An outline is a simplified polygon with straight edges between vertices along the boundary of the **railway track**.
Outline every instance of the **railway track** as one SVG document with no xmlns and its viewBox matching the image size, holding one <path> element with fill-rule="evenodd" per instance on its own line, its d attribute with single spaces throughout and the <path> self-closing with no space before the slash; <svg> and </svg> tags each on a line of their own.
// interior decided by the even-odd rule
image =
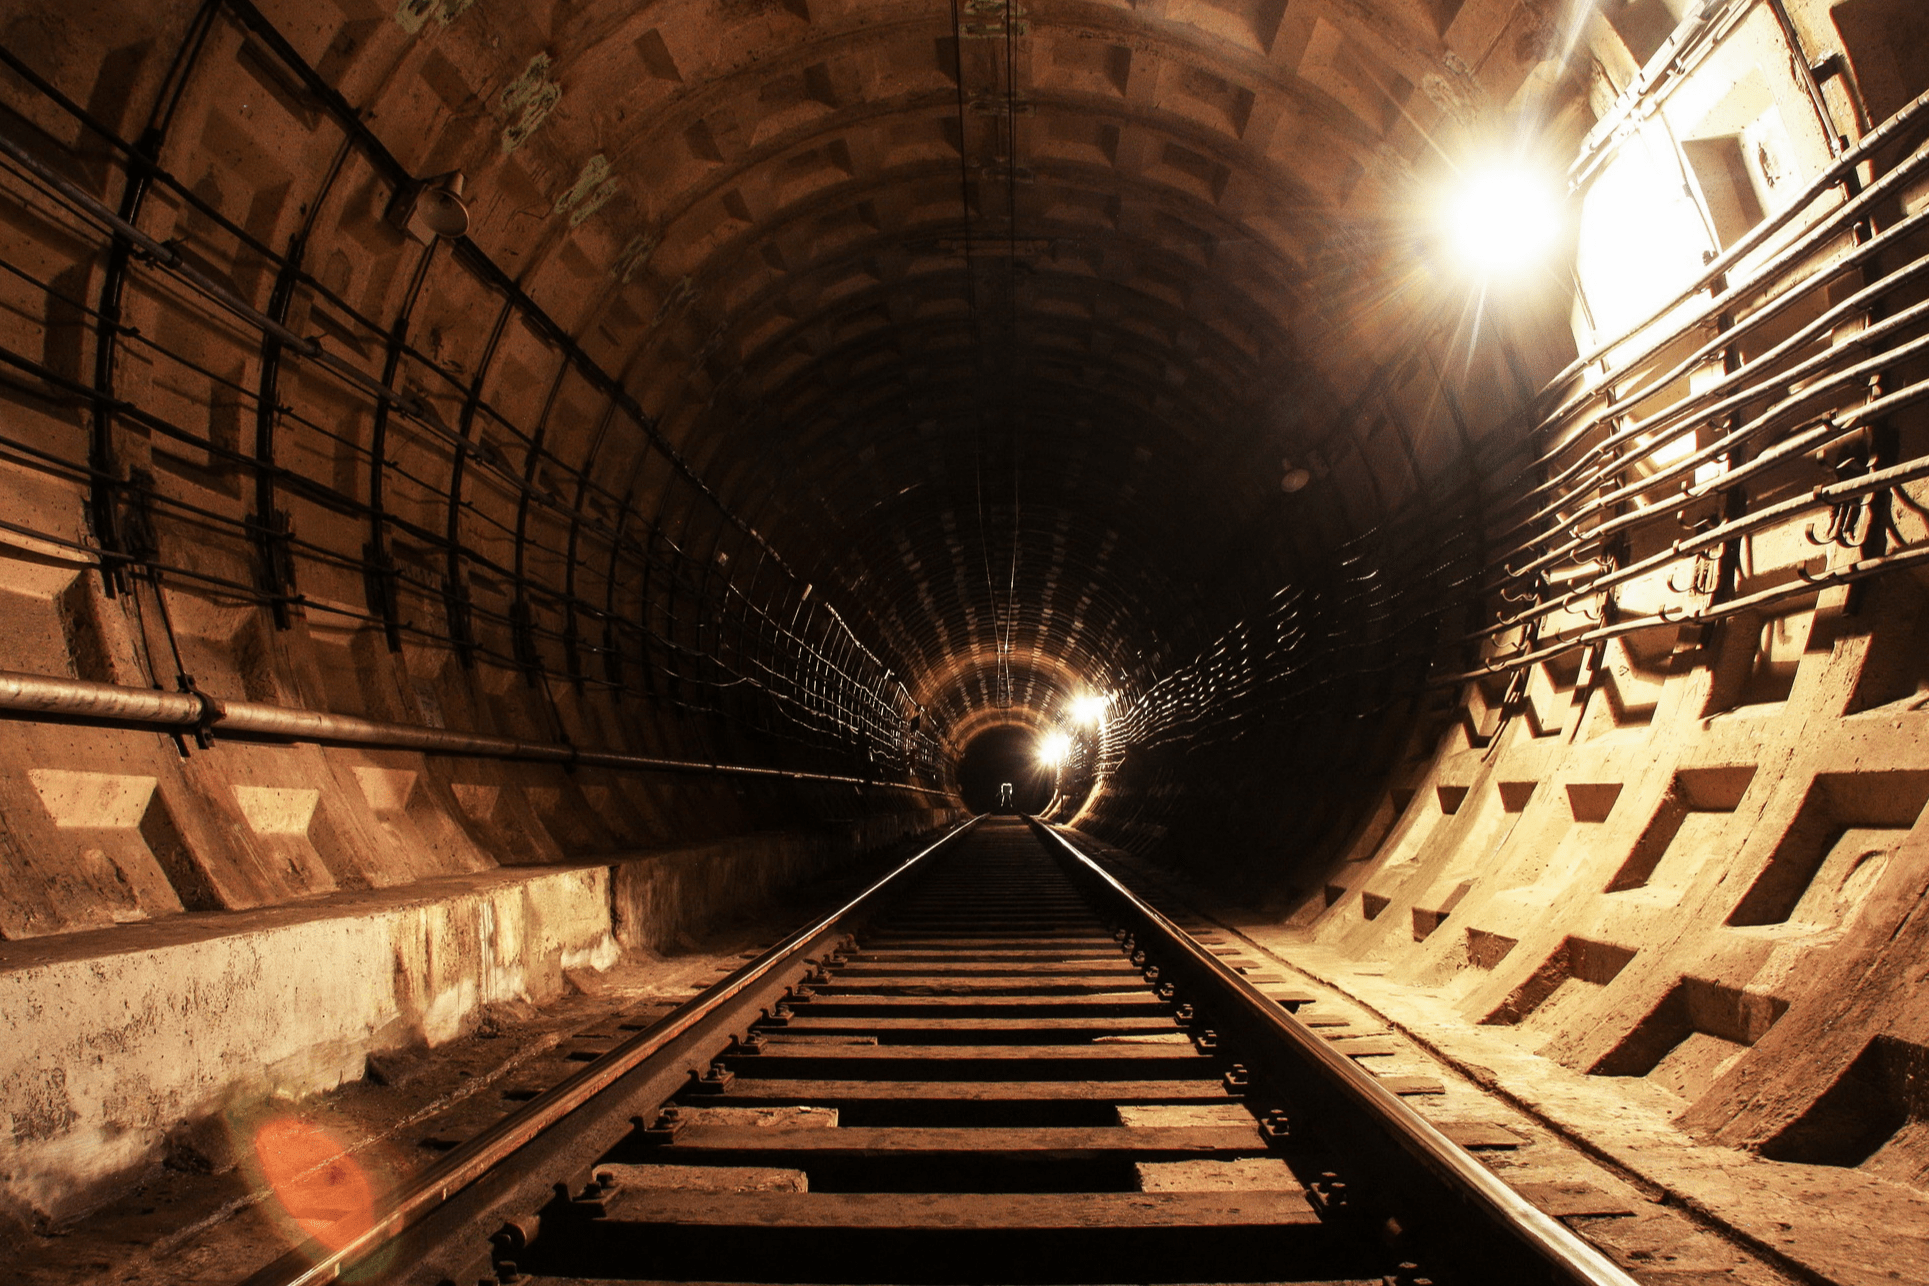
<svg viewBox="0 0 1929 1286">
<path fill-rule="evenodd" d="M 1522 1198 L 1370 1076 L 1203 947 L 1056 832 L 1011 818 L 960 826 L 837 911 L 804 929 L 496 1122 L 406 1184 L 374 1226 L 339 1228 L 250 1277 L 245 1286 L 298 1286 L 337 1279 L 434 1284 L 604 1282 L 1039 1282 L 1632 1283 L 1607 1257 Z"/>
</svg>

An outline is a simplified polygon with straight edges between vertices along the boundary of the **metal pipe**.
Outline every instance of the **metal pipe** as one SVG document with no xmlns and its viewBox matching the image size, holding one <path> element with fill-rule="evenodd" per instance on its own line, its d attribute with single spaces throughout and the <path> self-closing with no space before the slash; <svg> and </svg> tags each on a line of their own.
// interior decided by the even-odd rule
<svg viewBox="0 0 1929 1286">
<path fill-rule="evenodd" d="M 1594 580 L 1465 636 L 1463 641 L 1489 638 L 1566 608 L 1593 595 L 1648 574 L 1676 561 L 1779 523 L 1808 510 L 1853 501 L 1929 476 L 1929 457 L 1918 458 L 1837 483 L 1814 487 L 1806 494 L 1797 495 L 1674 542 L 1650 556 L 1600 574 Z M 1868 426 L 1852 422 L 1843 432 L 1854 433 Z M 1600 567 L 1599 559 L 1593 559 L 1575 574 L 1585 574 L 1585 567 Z"/>
<path fill-rule="evenodd" d="M 1568 383 L 1589 366 L 1639 335 L 1643 330 L 1722 278 L 1831 188 L 1844 181 L 1856 167 L 1899 136 L 1929 109 L 1929 92 L 1912 101 L 1838 157 L 1778 213 L 1769 216 L 1709 262 L 1691 283 L 1640 322 L 1575 358 L 1545 386 L 1548 392 Z M 1903 183 L 1928 159 L 1913 154 L 1867 189 L 1828 212 L 1802 236 L 1752 272 L 1748 280 L 1710 302 L 1704 310 L 1668 336 L 1619 364 L 1627 370 L 1662 348 L 1683 330 L 1696 326 L 1749 291 L 1774 281 L 1784 270 L 1813 251 L 1827 237 L 1841 234 L 1838 225 L 1869 209 Z M 1542 432 L 1611 385 L 1604 383 L 1585 390 L 1544 417 L 1539 426 Z"/>
<path fill-rule="evenodd" d="M 1839 157 L 1846 148 L 1846 140 L 1839 132 L 1828 109 L 1819 80 L 1795 25 L 1783 0 L 1767 0 L 1789 49 L 1797 75 L 1816 115 L 1832 157 Z"/>
<path fill-rule="evenodd" d="M 1686 415 L 1694 418 L 1673 425 L 1678 435 L 1696 420 L 1716 416 L 1731 407 L 1732 389 L 1805 346 L 1847 318 L 1872 311 L 1873 305 L 1929 270 L 1929 256 L 1923 256 L 1868 283 L 1765 350 L 1750 355 L 1745 366 L 1725 374 L 1719 382 L 1632 425 L 1613 429 L 1555 474 L 1531 488 L 1517 504 L 1537 496 L 1551 497 L 1537 510 L 1511 522 L 1493 538 L 1502 541 L 1559 511 L 1562 498 L 1592 486 L 1606 473 L 1618 472 L 1638 455 L 1608 459 L 1611 452 Z M 1838 273 L 1863 264 L 1892 248 L 1892 243 L 1929 227 L 1929 215 L 1919 212 L 1898 222 L 1790 289 L 1693 350 L 1658 377 L 1650 374 L 1642 391 L 1616 396 L 1594 416 L 1573 426 L 1567 438 L 1535 463 L 1546 468 L 1594 429 L 1629 406 L 1639 404 L 1799 304 Z M 1784 384 L 1833 360 L 1825 353 L 1792 371 L 1779 371 L 1771 378 Z M 1854 337 L 1861 345 L 1894 328 L 1894 316 Z M 1758 396 L 1760 384 L 1745 389 L 1748 398 Z"/>
<path fill-rule="evenodd" d="M 189 263 L 174 247 L 157 241 L 45 165 L 11 137 L 0 132 L 0 153 L 14 162 L 88 218 L 119 238 L 227 311 L 280 341 L 286 348 L 322 366 L 376 398 L 395 404 L 432 431 L 439 428 L 427 415 L 419 397 L 393 391 L 324 349 L 318 339 L 301 336 L 280 324 Z"/>
<path fill-rule="evenodd" d="M 1819 574 L 1799 573 L 1799 578 L 1749 595 L 1694 608 L 1629 618 L 1563 638 L 1545 647 L 1497 658 L 1475 669 L 1430 678 L 1425 687 L 1437 689 L 1513 671 L 1548 660 L 1592 643 L 1663 626 L 1672 627 L 1706 624 L 1814 594 L 1825 589 L 1850 586 L 1876 575 L 1929 567 L 1929 545 L 1922 545 L 1881 556 L 1868 558 Z"/>
<path fill-rule="evenodd" d="M 143 727 L 170 732 L 217 732 L 223 736 L 416 751 L 422 753 L 599 768 L 617 771 L 730 776 L 883 787 L 942 797 L 949 792 L 913 784 L 869 781 L 860 777 L 770 767 L 669 759 L 379 721 L 248 701 L 223 701 L 203 693 L 178 693 L 12 671 L 0 671 L 0 718 L 84 722 Z"/>
<path fill-rule="evenodd" d="M 1546 544 L 1544 540 L 1521 545 L 1496 556 L 1503 575 L 1491 588 L 1499 590 L 1615 533 L 1652 523 L 1663 506 L 1677 513 L 1683 505 L 1733 489 L 1768 468 L 1840 438 L 1882 411 L 1899 410 L 1922 398 L 1926 387 L 1921 381 L 1845 412 L 1817 416 L 1804 413 L 1806 405 L 1882 374 L 1929 349 L 1929 335 L 1923 335 L 1850 366 L 1835 370 L 1776 402 L 1761 415 L 1649 475 L 1597 495 L 1563 515 L 1567 530 L 1563 542 L 1516 568 L 1505 567 L 1505 558 Z M 1734 466 L 1707 483 L 1691 483 L 1694 471 L 1762 435 L 1807 421 L 1815 426 L 1781 438 L 1748 463 Z M 1679 481 L 1679 498 L 1658 498 L 1649 507 L 1616 515 L 1583 532 L 1578 527 L 1583 520 Z M 1737 410 L 1750 401 L 1757 400 L 1779 376 L 1701 413 L 1670 438 L 1676 441 L 1700 420 L 1713 419 L 1716 409 Z M 1913 324 L 1929 313 L 1929 304 L 1920 304 L 1878 325 L 1885 331 Z M 1824 367 L 1859 338 L 1796 369 L 1801 375 Z M 1652 448 L 1627 458 L 1633 461 L 1651 453 Z"/>
</svg>

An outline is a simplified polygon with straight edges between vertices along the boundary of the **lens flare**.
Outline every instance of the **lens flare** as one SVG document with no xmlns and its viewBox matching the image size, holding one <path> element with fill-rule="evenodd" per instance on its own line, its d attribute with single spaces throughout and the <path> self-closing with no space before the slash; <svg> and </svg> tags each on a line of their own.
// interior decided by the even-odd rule
<svg viewBox="0 0 1929 1286">
<path fill-rule="evenodd" d="M 1063 731 L 1052 731 L 1041 737 L 1038 744 L 1038 756 L 1041 763 L 1049 767 L 1061 766 L 1069 756 L 1072 748 L 1072 737 Z"/>
<path fill-rule="evenodd" d="M 1071 718 L 1081 725 L 1096 726 L 1102 723 L 1110 700 L 1106 696 L 1099 694 L 1086 694 L 1074 698 L 1069 705 Z"/>
<path fill-rule="evenodd" d="M 332 1251 L 346 1246 L 372 1225 L 375 1213 L 375 1189 L 364 1169 L 349 1155 L 343 1143 L 316 1126 L 294 1117 L 280 1117 L 262 1124 L 253 1135 L 254 1152 L 263 1177 L 285 1211 L 301 1232 Z"/>
<path fill-rule="evenodd" d="M 1486 280 L 1517 274 L 1543 263 L 1559 237 L 1562 224 L 1562 205 L 1552 183 L 1524 167 L 1494 164 L 1466 170 L 1441 208 L 1442 234 L 1460 266 Z"/>
</svg>

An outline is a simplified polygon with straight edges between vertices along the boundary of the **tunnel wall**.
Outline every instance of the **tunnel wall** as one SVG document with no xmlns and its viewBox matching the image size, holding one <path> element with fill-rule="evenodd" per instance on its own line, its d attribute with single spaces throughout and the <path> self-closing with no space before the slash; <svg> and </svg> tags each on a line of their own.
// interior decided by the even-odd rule
<svg viewBox="0 0 1929 1286">
<path fill-rule="evenodd" d="M 384 56 L 455 17 L 353 4 L 334 10 L 111 4 L 12 8 L 0 22 L 0 131 L 11 149 L 0 215 L 0 354 L 0 670 L 301 711 L 687 764 L 672 774 L 228 736 L 212 724 L 171 736 L 84 719 L 13 718 L 0 726 L 0 983 L 14 992 L 0 1110 L 12 1116 L 7 1215 L 40 1224 L 69 1218 L 159 1158 L 179 1123 L 270 1094 L 307 1095 L 360 1075 L 366 1054 L 470 1031 L 495 1001 L 553 999 L 571 971 L 683 948 L 721 920 L 954 818 L 939 755 L 904 687 L 836 611 L 699 473 L 624 382 L 629 334 L 586 325 L 585 261 L 569 246 L 528 272 L 514 222 L 528 174 L 508 157 L 555 105 L 556 85 L 533 70 L 481 149 L 504 164 L 517 197 L 476 202 L 479 242 L 410 230 L 418 183 L 477 138 L 435 95 L 456 93 L 462 76 L 438 55 L 373 133 L 356 106 Z M 715 763 L 791 774 L 729 778 L 702 771 Z"/>
<path fill-rule="evenodd" d="M 861 858 L 919 836 L 955 814 L 918 809 L 797 829 L 522 866 L 494 866 L 288 900 L 254 909 L 162 915 L 0 945 L 0 1111 L 12 1121 L 0 1198 L 0 1220 L 45 1228 L 84 1214 L 158 1162 L 201 1166 L 191 1141 L 206 1122 L 220 1136 L 241 1129 L 263 1102 L 304 1098 L 362 1078 L 370 1055 L 443 1045 L 493 1021 L 493 1014 L 548 1002 L 625 958 L 638 966 L 691 950 L 722 921 L 769 905 L 813 879 L 839 873 Z M 95 773 L 89 791 L 124 798 L 128 787 L 103 785 Z"/>
<path fill-rule="evenodd" d="M 1929 1164 L 1920 1129 L 1929 1016 L 1919 992 L 1929 868 L 1929 582 L 1924 569 L 1928 434 L 1918 320 L 1928 131 L 1920 101 L 1929 73 L 1904 40 L 1922 21 L 1910 5 L 1792 6 L 1810 58 L 1791 62 L 1789 38 L 1767 6 L 1720 12 L 1725 23 L 1650 49 L 1646 84 L 1603 113 L 1572 173 L 1582 206 L 1578 278 L 1600 312 L 1576 362 L 1537 400 L 1536 458 L 1487 521 L 1483 627 L 1460 635 L 1458 661 L 1439 659 L 1368 812 L 1275 893 L 1284 923 L 1390 985 L 1446 997 L 1459 1018 L 1586 1076 L 1620 1083 L 1700 1138 L 1781 1161 L 1846 1168 L 1920 1189 Z M 1671 272 L 1663 233 L 1623 243 L 1606 225 L 1641 188 L 1632 176 L 1662 145 L 1653 128 L 1672 131 L 1695 196 L 1738 174 L 1760 193 L 1745 210 L 1708 199 L 1709 227 L 1683 225 L 1684 252 Z M 1814 127 L 1824 118 L 1841 127 L 1834 145 Z M 1842 69 L 1868 67 L 1859 89 Z"/>
<path fill-rule="evenodd" d="M 1536 419 L 1521 455 L 1487 454 L 1498 494 L 1467 518 L 1476 552 L 1456 574 L 1482 604 L 1376 656 L 1371 649 L 1425 615 L 1429 582 L 1391 559 L 1373 561 L 1392 589 L 1325 638 L 1281 607 L 1173 673 L 1169 720 L 1139 719 L 1086 826 L 1272 913 L 1334 973 L 1416 1001 L 1429 1041 L 1478 1063 L 1482 1045 L 1418 999 L 1441 995 L 1461 1022 L 1607 1085 L 1708 1142 L 1922 1188 L 1929 1011 L 1919 999 L 1929 864 L 1929 597 L 1920 332 L 1926 127 L 1915 99 L 1929 83 L 1913 5 L 1793 5 L 1800 56 L 1769 6 L 1709 7 L 1714 23 L 1644 38 L 1603 9 L 1588 36 L 1601 57 L 1597 121 L 1571 171 L 1581 209 L 1576 332 L 1582 357 L 1521 408 Z M 1366 701 L 1320 713 L 1315 684 L 1281 682 L 1282 668 L 1350 646 Z M 1685 191 L 1674 231 L 1630 220 Z M 1384 766 L 1388 785 L 1361 792 L 1346 779 L 1363 763 Z M 1527 1098 L 1560 1099 L 1562 1080 L 1521 1084 Z M 1390 656 L 1413 680 L 1375 692 Z M 1637 176 L 1657 156 L 1653 191 Z M 1621 1142 L 1604 1115 L 1588 1126 Z"/>
<path fill-rule="evenodd" d="M 1929 1016 L 1913 983 L 1928 945 L 1921 892 L 1929 883 L 1929 672 L 1923 587 L 1907 578 L 1885 583 L 1850 611 L 1841 594 L 1784 621 L 1802 640 L 1775 686 L 1748 684 L 1760 631 L 1748 623 L 1659 660 L 1616 647 L 1604 662 L 1608 682 L 1587 692 L 1539 671 L 1518 708 L 1501 709 L 1475 686 L 1436 749 L 1422 739 L 1346 852 L 1286 918 L 1351 957 L 1383 962 L 1390 980 L 1441 991 L 1468 1023 L 1483 1024 L 1590 1076 L 1640 1078 L 1677 1096 L 1683 1125 L 1702 1136 L 1792 1162 L 1860 1166 L 1910 1184 L 1929 1160 L 1902 1128 L 1923 1114 L 1912 1073 L 1929 1041 Z"/>
</svg>

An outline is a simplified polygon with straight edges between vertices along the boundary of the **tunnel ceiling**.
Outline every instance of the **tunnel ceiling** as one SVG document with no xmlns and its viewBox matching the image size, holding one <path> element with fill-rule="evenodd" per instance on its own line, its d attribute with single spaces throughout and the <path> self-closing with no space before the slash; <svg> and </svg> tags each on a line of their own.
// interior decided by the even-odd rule
<svg viewBox="0 0 1929 1286">
<path fill-rule="evenodd" d="M 1257 524 L 1300 521 L 1278 492 L 1282 458 L 1302 453 L 1356 389 L 1358 365 L 1323 350 L 1360 340 L 1354 301 L 1335 289 L 1336 257 L 1411 193 L 1411 161 L 1467 107 L 1509 92 L 1545 53 L 1546 6 L 1425 0 L 1365 4 L 1224 0 L 1124 5 L 1063 0 L 918 4 L 735 1 L 553 11 L 549 30 L 512 29 L 482 6 L 466 41 L 442 54 L 490 86 L 548 56 L 544 77 L 564 91 L 539 132 L 500 163 L 497 181 L 567 198 L 608 170 L 584 201 L 607 200 L 570 235 L 553 219 L 535 251 L 613 264 L 582 316 L 657 393 L 657 410 L 728 498 L 817 580 L 839 587 L 952 719 L 981 704 L 1041 705 L 1065 685 L 1137 679 L 1200 646 L 1230 615 L 1222 597 L 1251 572 Z"/>
<path fill-rule="evenodd" d="M 1207 644 L 1246 604 L 1321 570 L 1328 549 L 1380 516 L 1389 490 L 1371 475 L 1282 496 L 1283 460 L 1330 460 L 1390 363 L 1413 358 L 1434 301 L 1402 215 L 1439 145 L 1459 146 L 1472 122 L 1549 112 L 1536 86 L 1559 69 L 1552 3 L 1461 0 L 1009 0 L 906 4 L 859 0 L 673 0 L 636 4 L 405 0 L 399 8 L 266 5 L 264 15 L 415 175 L 463 171 L 473 241 L 632 392 L 720 498 L 838 608 L 945 726 L 986 707 L 1045 708 L 1076 685 L 1141 686 Z M 457 296 L 424 307 L 412 341 L 455 372 L 489 362 L 488 310 Z M 282 88 L 245 41 L 222 75 L 231 101 Z M 29 60 L 60 67 L 57 34 L 13 33 Z M 152 19 L 162 51 L 191 25 L 185 4 Z M 250 110 L 225 100 L 198 139 L 223 167 L 218 115 Z M 650 485 L 605 469 L 611 491 Z M 303 165 L 328 166 L 312 139 Z"/>
</svg>

